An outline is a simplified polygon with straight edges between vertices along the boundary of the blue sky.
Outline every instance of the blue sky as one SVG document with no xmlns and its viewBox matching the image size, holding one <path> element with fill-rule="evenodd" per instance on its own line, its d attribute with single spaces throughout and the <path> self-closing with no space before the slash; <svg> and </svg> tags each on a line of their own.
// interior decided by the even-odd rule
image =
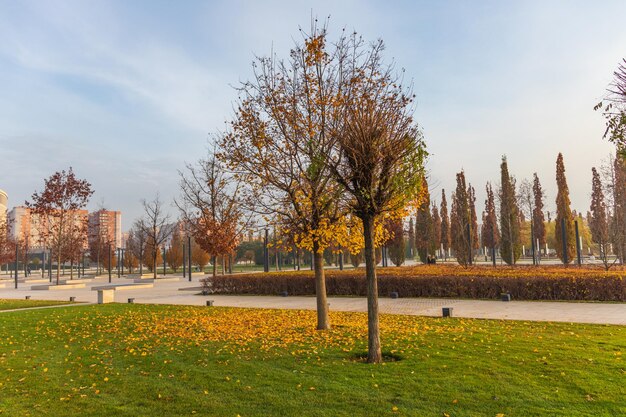
<svg viewBox="0 0 626 417">
<path fill-rule="evenodd" d="M 498 182 L 500 157 L 507 154 L 511 173 L 520 180 L 538 173 L 547 193 L 547 209 L 553 209 L 555 193 L 555 162 L 558 151 L 564 154 L 573 207 L 586 213 L 591 189 L 591 167 L 600 165 L 613 148 L 601 139 L 604 121 L 592 108 L 601 99 L 619 61 L 626 56 L 626 1 L 583 2 L 571 1 L 459 1 L 455 2 L 257 1 L 174 2 L 170 1 L 24 1 L 0 0 L 0 187 L 9 193 L 9 206 L 22 204 L 53 172 L 73 166 L 78 175 L 91 181 L 96 191 L 90 207 L 104 206 L 123 211 L 124 230 L 141 214 L 140 199 L 153 197 L 157 191 L 169 203 L 177 194 L 177 170 L 203 156 L 211 134 L 221 128 L 232 113 L 233 86 L 250 76 L 252 57 L 271 53 L 286 56 L 301 27 L 308 27 L 312 13 L 322 19 L 330 15 L 331 36 L 342 28 L 359 31 L 367 40 L 383 39 L 387 46 L 386 56 L 405 70 L 417 93 L 416 120 L 421 124 L 431 156 L 428 165 L 434 193 L 455 188 L 455 173 L 462 169 L 478 192 L 478 209 L 482 211 L 485 181 Z"/>
</svg>

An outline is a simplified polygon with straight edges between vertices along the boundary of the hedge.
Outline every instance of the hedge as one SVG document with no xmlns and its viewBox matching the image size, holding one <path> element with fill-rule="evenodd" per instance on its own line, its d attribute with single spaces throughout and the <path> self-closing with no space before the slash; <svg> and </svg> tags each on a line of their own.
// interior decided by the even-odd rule
<svg viewBox="0 0 626 417">
<path fill-rule="evenodd" d="M 503 268 L 499 271 L 482 267 L 476 267 L 471 269 L 450 267 L 428 270 L 421 267 L 382 268 L 378 272 L 379 296 L 387 296 L 396 291 L 400 297 L 430 297 L 484 299 L 496 299 L 503 293 L 510 293 L 513 300 L 568 300 L 591 301 L 626 301 L 626 286 L 623 270 L 606 272 L 597 269 L 555 268 Z M 313 272 L 302 272 L 259 273 L 251 274 L 223 275 L 204 279 L 203 289 L 209 293 L 227 294 L 278 295 L 285 291 L 290 295 L 306 296 L 316 294 Z M 326 274 L 327 294 L 333 296 L 366 296 L 366 284 L 363 269 L 347 271 L 328 270 Z"/>
</svg>

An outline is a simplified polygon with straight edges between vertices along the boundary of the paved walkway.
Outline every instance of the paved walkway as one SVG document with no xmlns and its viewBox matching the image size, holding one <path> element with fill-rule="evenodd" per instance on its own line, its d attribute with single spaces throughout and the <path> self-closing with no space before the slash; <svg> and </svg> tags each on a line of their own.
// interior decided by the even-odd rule
<svg viewBox="0 0 626 417">
<path fill-rule="evenodd" d="M 626 303 L 541 302 L 525 301 L 513 301 L 509 302 L 476 300 L 434 299 L 400 298 L 398 299 L 380 298 L 379 303 L 381 313 L 433 316 L 441 316 L 441 307 L 452 307 L 454 317 L 516 320 L 573 322 L 626 325 Z M 184 280 L 155 283 L 153 288 L 126 289 L 115 293 L 115 301 L 125 303 L 130 298 L 134 298 L 136 303 L 195 305 L 205 305 L 207 300 L 214 300 L 214 306 L 290 309 L 315 309 L 315 297 L 250 296 L 198 295 L 199 279 L 203 276 L 197 273 L 191 282 Z M 97 302 L 97 292 L 90 288 L 108 284 L 108 277 L 99 277 L 88 282 L 85 288 L 77 288 L 58 290 L 32 290 L 30 285 L 37 285 L 42 283 L 25 284 L 20 282 L 18 289 L 8 288 L 0 288 L 0 298 L 24 299 L 27 294 L 33 299 L 58 300 L 69 300 L 70 295 L 76 297 L 76 301 L 92 303 Z M 367 311 L 366 299 L 362 297 L 329 297 L 330 309 L 338 311 Z M 113 278 L 113 284 L 128 284 L 134 281 L 124 278 Z"/>
</svg>

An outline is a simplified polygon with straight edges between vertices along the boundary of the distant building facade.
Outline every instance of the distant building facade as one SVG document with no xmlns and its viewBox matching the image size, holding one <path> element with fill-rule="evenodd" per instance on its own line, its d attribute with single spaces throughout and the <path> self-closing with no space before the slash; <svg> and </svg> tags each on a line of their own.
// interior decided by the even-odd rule
<svg viewBox="0 0 626 417">
<path fill-rule="evenodd" d="M 121 248 L 123 243 L 122 237 L 121 212 L 119 211 L 111 211 L 102 209 L 89 214 L 88 227 L 88 235 L 90 240 L 96 240 L 99 238 L 103 242 L 109 242 L 117 248 Z"/>
<path fill-rule="evenodd" d="M 30 249 L 45 249 L 45 237 L 49 226 L 47 218 L 32 212 L 30 208 L 22 206 L 17 206 L 8 212 L 7 219 L 9 232 L 9 236 L 14 240 L 27 243 Z M 86 224 L 88 217 L 88 210 L 77 210 L 68 214 L 68 218 L 75 222 L 77 226 Z M 85 250 L 87 247 L 87 241 L 86 237 L 87 229 L 85 229 Z"/>
<path fill-rule="evenodd" d="M 5 222 L 7 219 L 8 197 L 7 193 L 4 191 L 0 189 L 0 223 Z"/>
</svg>

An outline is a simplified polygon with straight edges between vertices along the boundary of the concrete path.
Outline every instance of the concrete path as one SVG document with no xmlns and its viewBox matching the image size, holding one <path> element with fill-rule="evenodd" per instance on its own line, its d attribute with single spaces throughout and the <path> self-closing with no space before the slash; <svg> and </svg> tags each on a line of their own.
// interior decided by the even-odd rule
<svg viewBox="0 0 626 417">
<path fill-rule="evenodd" d="M 509 302 L 476 300 L 433 299 L 402 298 L 398 299 L 380 298 L 379 303 L 381 313 L 432 316 L 441 316 L 442 307 L 452 307 L 454 317 L 517 320 L 571 322 L 626 325 L 626 303 L 541 302 L 537 301 L 513 301 Z M 199 295 L 199 280 L 204 275 L 196 274 L 191 282 L 185 280 L 162 282 L 156 282 L 153 288 L 137 288 L 115 293 L 115 302 L 125 303 L 130 298 L 134 298 L 134 303 L 196 305 L 205 305 L 207 300 L 214 300 L 214 306 L 290 309 L 315 309 L 315 297 L 247 296 Z M 73 295 L 78 302 L 97 303 L 97 292 L 91 288 L 108 284 L 108 277 L 99 277 L 88 282 L 85 288 L 71 288 L 53 291 L 31 290 L 29 285 L 21 284 L 17 290 L 12 288 L 0 288 L 0 298 L 24 299 L 27 294 L 33 299 L 58 300 L 68 300 Z M 329 297 L 330 309 L 337 311 L 367 311 L 367 305 L 364 297 Z M 133 282 L 133 277 L 127 278 L 113 278 L 112 284 L 128 284 Z"/>
</svg>

